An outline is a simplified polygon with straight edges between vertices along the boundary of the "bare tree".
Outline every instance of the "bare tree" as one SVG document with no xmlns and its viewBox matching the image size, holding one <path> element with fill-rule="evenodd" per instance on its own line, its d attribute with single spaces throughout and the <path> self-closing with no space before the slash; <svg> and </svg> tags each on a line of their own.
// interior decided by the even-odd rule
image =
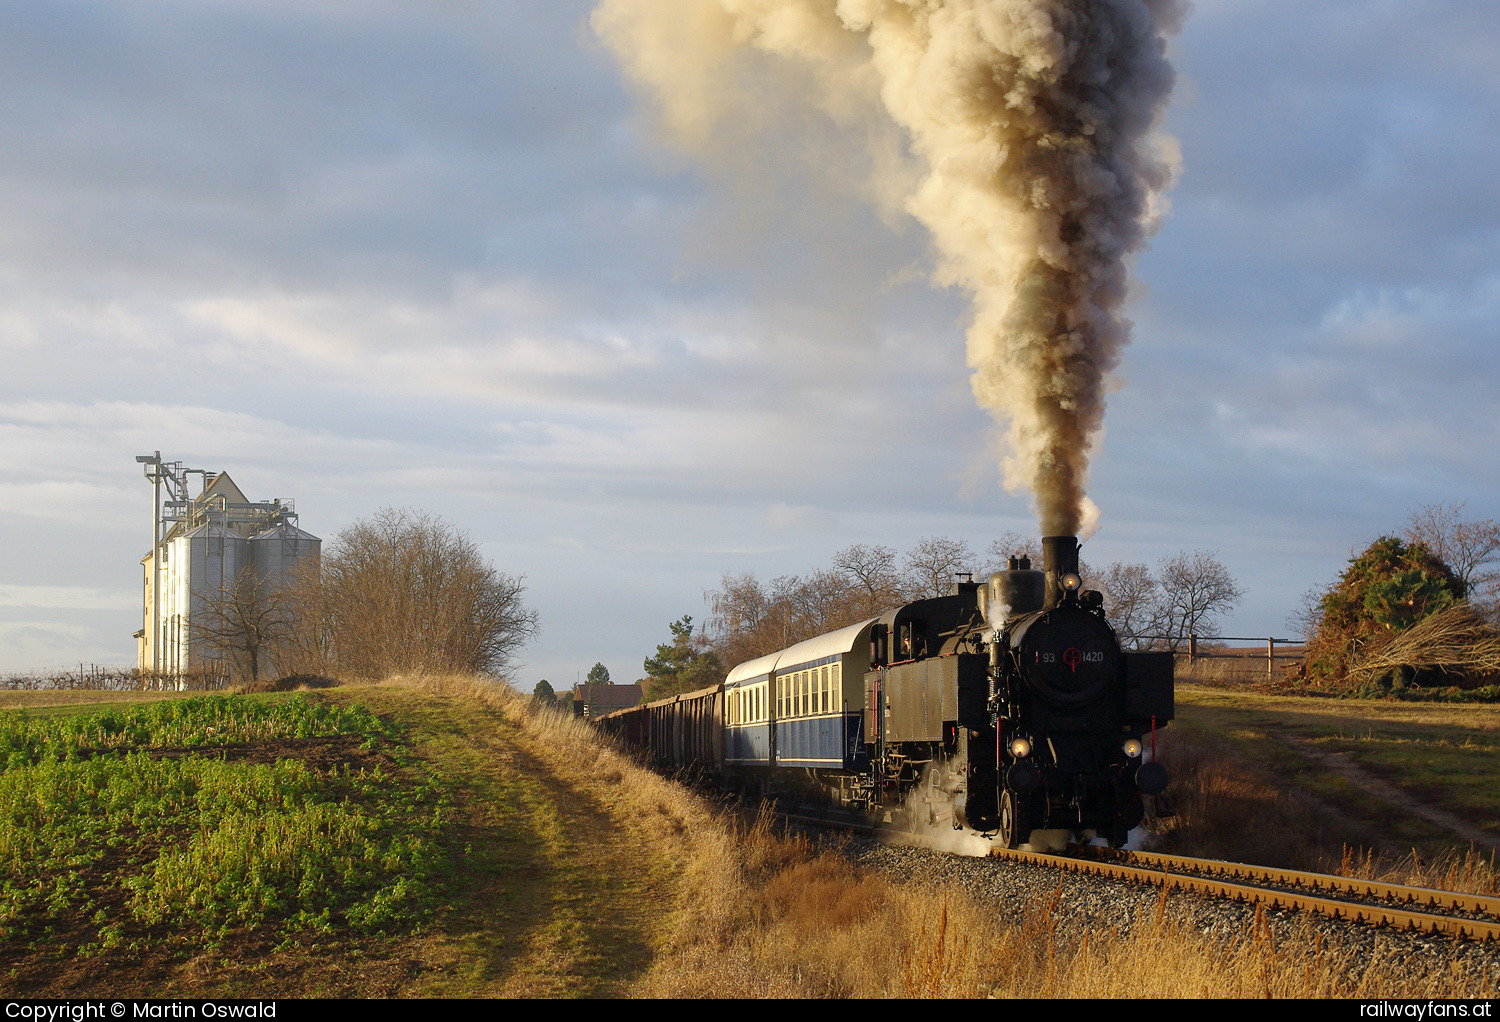
<svg viewBox="0 0 1500 1022">
<path fill-rule="evenodd" d="M 905 601 L 904 583 L 897 565 L 895 550 L 889 547 L 855 544 L 833 555 L 833 569 L 843 573 L 850 588 L 858 591 L 863 597 L 856 617 L 873 616 Z"/>
<path fill-rule="evenodd" d="M 718 589 L 704 595 L 711 608 L 710 628 L 713 648 L 721 662 L 731 666 L 785 647 L 806 638 L 847 625 L 866 616 L 867 594 L 840 571 L 823 569 L 804 579 L 799 576 L 780 576 L 765 584 L 749 573 L 725 574 Z"/>
<path fill-rule="evenodd" d="M 202 645 L 215 653 L 233 678 L 257 682 L 274 652 L 284 646 L 291 637 L 295 620 L 294 602 L 280 579 L 263 576 L 248 566 L 220 589 L 202 594 L 201 612 L 194 626 Z"/>
<path fill-rule="evenodd" d="M 1157 581 L 1145 564 L 1130 564 L 1114 561 L 1093 581 L 1105 597 L 1104 607 L 1106 618 L 1117 633 L 1122 645 L 1133 648 L 1145 648 L 1148 644 L 1157 601 L 1160 594 Z"/>
<path fill-rule="evenodd" d="M 723 663 L 733 665 L 760 655 L 757 642 L 752 637 L 767 614 L 767 598 L 761 583 L 754 575 L 747 572 L 735 573 L 726 572 L 721 578 L 719 588 L 704 593 L 704 599 L 710 608 L 709 627 L 715 647 Z"/>
<path fill-rule="evenodd" d="M 503 675 L 522 645 L 538 631 L 537 614 L 523 605 L 524 579 L 498 572 L 482 558 L 475 541 L 441 519 L 413 510 L 384 509 L 369 520 L 357 522 L 336 537 L 331 553 L 324 554 L 320 576 L 311 588 L 319 614 L 300 644 L 303 649 L 320 653 L 335 671 L 348 676 L 376 679 L 403 672 L 470 672 Z"/>
<path fill-rule="evenodd" d="M 975 557 L 967 542 L 940 537 L 930 537 L 922 540 L 906 554 L 904 560 L 907 592 L 914 600 L 950 595 L 955 574 L 973 572 Z"/>
<path fill-rule="evenodd" d="M 1325 587 L 1314 586 L 1303 593 L 1298 606 L 1287 618 L 1287 624 L 1307 642 L 1311 642 L 1321 629 L 1324 614 L 1323 599 L 1327 591 Z"/>
<path fill-rule="evenodd" d="M 987 550 L 989 562 L 983 570 L 985 578 L 994 572 L 1008 569 L 1010 557 L 1027 557 L 1032 563 L 1033 568 L 1041 569 L 1042 563 L 1041 549 L 1039 539 L 1027 536 L 1010 529 L 993 540 Z"/>
<path fill-rule="evenodd" d="M 1190 635 L 1209 638 L 1218 634 L 1216 616 L 1230 611 L 1244 594 L 1227 569 L 1213 553 L 1200 550 L 1189 554 L 1185 552 L 1161 560 L 1156 578 L 1159 588 L 1151 620 L 1146 627 L 1147 633 L 1159 637 L 1158 642 L 1174 652 L 1184 648 Z"/>
<path fill-rule="evenodd" d="M 1405 538 L 1409 544 L 1425 543 L 1429 550 L 1449 567 L 1462 584 L 1470 602 L 1492 611 L 1500 594 L 1500 572 L 1486 567 L 1500 562 L 1500 525 L 1493 520 L 1467 521 L 1461 515 L 1468 502 L 1453 502 L 1426 506 L 1410 514 L 1406 524 Z"/>
<path fill-rule="evenodd" d="M 798 612 L 799 630 L 813 635 L 838 629 L 868 616 L 873 616 L 874 611 L 866 613 L 865 592 L 853 587 L 847 575 L 835 569 L 820 569 L 802 581 L 795 594 Z"/>
</svg>

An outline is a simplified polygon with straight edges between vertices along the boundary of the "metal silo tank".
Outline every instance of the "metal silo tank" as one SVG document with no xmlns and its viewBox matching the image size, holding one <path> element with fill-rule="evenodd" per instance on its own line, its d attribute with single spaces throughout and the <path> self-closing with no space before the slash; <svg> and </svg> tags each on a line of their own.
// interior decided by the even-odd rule
<svg viewBox="0 0 1500 1022">
<path fill-rule="evenodd" d="M 285 522 L 257 533 L 249 541 L 249 560 L 261 578 L 281 579 L 288 576 L 308 557 L 316 558 L 320 552 L 321 539 Z"/>
</svg>

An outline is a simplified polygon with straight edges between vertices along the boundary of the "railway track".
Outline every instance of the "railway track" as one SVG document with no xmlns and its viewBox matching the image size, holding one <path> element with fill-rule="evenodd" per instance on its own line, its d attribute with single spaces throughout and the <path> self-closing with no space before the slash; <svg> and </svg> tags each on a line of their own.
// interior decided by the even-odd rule
<svg viewBox="0 0 1500 1022">
<path fill-rule="evenodd" d="M 1500 942 L 1500 898 L 1383 883 L 1315 873 L 1146 852 L 1090 847 L 1070 855 L 991 848 L 990 857 L 1027 863 L 1065 871 L 1223 898 L 1253 906 L 1310 913 L 1345 922 L 1466 940 Z M 802 807 L 782 814 L 790 823 L 896 837 L 922 844 L 931 844 L 924 834 L 889 823 L 874 823 L 856 814 L 821 815 Z"/>
<path fill-rule="evenodd" d="M 1077 856 L 994 849 L 992 857 L 1039 864 L 1062 870 L 1151 885 L 1170 891 L 1193 892 L 1263 907 L 1313 913 L 1346 922 L 1477 941 L 1500 941 L 1500 898 L 1388 884 L 1329 875 L 1151 853 L 1092 848 Z"/>
</svg>

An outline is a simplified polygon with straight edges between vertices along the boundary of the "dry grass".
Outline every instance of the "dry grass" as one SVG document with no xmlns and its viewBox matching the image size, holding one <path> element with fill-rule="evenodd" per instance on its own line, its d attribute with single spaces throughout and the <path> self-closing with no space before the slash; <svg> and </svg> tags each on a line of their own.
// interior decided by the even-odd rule
<svg viewBox="0 0 1500 1022">
<path fill-rule="evenodd" d="M 730 914 L 680 933 L 675 953 L 665 957 L 634 993 L 648 997 L 1073 998 L 1165 997 L 1471 997 L 1495 992 L 1495 979 L 1459 961 L 1436 956 L 1427 968 L 1398 968 L 1397 952 L 1387 948 L 1370 957 L 1328 952 L 1309 921 L 1275 924 L 1257 914 L 1239 933 L 1202 935 L 1172 900 L 1162 896 L 1124 933 L 1061 928 L 1057 891 L 1032 898 L 1019 925 L 999 922 L 994 911 L 957 890 L 892 885 L 827 852 L 819 853 L 758 826 L 743 834 L 741 880 Z M 758 859 L 766 873 L 743 868 Z"/>
<path fill-rule="evenodd" d="M 1495 994 L 1495 979 L 1438 955 L 1424 971 L 1397 970 L 1394 950 L 1363 958 L 1330 954 L 1307 922 L 1275 925 L 1258 916 L 1238 934 L 1200 934 L 1172 900 L 1161 898 L 1124 933 L 1061 929 L 1056 892 L 1033 898 L 1020 925 L 1003 923 L 994 911 L 959 890 L 896 885 L 803 838 L 780 834 L 767 813 L 745 816 L 714 809 L 688 791 L 638 766 L 581 721 L 536 709 L 495 685 L 463 679 L 426 679 L 420 684 L 499 701 L 544 747 L 554 768 L 593 786 L 617 813 L 632 815 L 650 846 L 635 850 L 642 859 L 659 854 L 672 860 L 677 893 L 655 962 L 626 992 L 643 997 L 1161 997 L 1469 997 Z M 1259 805 L 1272 816 L 1289 810 L 1272 789 L 1234 776 L 1233 768 L 1200 755 L 1192 774 L 1203 782 L 1205 791 L 1188 799 L 1192 833 L 1252 829 L 1235 812 Z"/>
<path fill-rule="evenodd" d="M 1372 682 L 1400 668 L 1409 668 L 1417 672 L 1432 671 L 1459 681 L 1500 676 L 1500 637 L 1481 616 L 1466 604 L 1460 604 L 1425 618 L 1382 643 L 1369 642 L 1360 653 L 1351 658 L 1346 677 L 1347 684 L 1356 686 Z"/>
<path fill-rule="evenodd" d="M 561 807 L 565 814 L 582 805 L 597 806 L 601 815 L 580 832 L 576 822 L 562 839 L 579 846 L 573 856 L 597 857 L 593 876 L 602 876 L 610 869 L 633 870 L 652 880 L 638 891 L 624 890 L 629 881 L 619 881 L 610 925 L 644 930 L 658 957 L 671 955 L 681 933 L 708 933 L 734 916 L 735 902 L 742 883 L 733 830 L 723 824 L 708 803 L 691 791 L 643 767 L 585 721 L 535 703 L 494 682 L 467 676 L 423 676 L 394 678 L 390 683 L 446 696 L 478 700 L 499 710 L 522 734 L 525 755 L 536 758 L 552 779 L 552 789 L 574 805 Z M 569 956 L 552 941 L 537 941 L 522 960 L 510 967 L 508 984 L 494 990 L 477 990 L 473 993 L 492 996 L 558 996 L 570 992 L 553 982 Z M 576 993 L 619 993 L 617 986 L 606 990 L 580 989 Z M 501 755 L 523 751 L 506 748 Z M 571 934 L 565 942 L 578 943 Z M 594 940 L 611 939 L 604 933 Z"/>
<path fill-rule="evenodd" d="M 1183 729 L 1171 729 L 1162 734 L 1159 757 L 1172 779 L 1168 794 L 1176 815 L 1153 821 L 1154 849 L 1169 853 L 1303 869 L 1325 869 L 1330 849 L 1335 857 L 1354 839 L 1323 807 L 1301 798 L 1232 757 L 1211 742 L 1195 740 Z"/>
<path fill-rule="evenodd" d="M 1338 875 L 1361 879 L 1439 890 L 1490 896 L 1500 896 L 1500 871 L 1494 854 L 1485 855 L 1474 849 L 1446 851 L 1430 857 L 1424 857 L 1414 852 L 1394 859 L 1384 859 L 1369 852 L 1346 847 L 1337 868 L 1330 870 Z"/>
<path fill-rule="evenodd" d="M 1168 791 L 1177 815 L 1153 821 L 1154 851 L 1332 873 L 1362 879 L 1484 895 L 1500 895 L 1500 871 L 1493 853 L 1486 855 L 1474 849 L 1448 848 L 1427 856 L 1416 852 L 1383 856 L 1369 850 L 1362 825 L 1342 818 L 1333 808 L 1296 793 L 1226 751 L 1222 744 L 1179 729 L 1163 734 L 1161 756 L 1173 779 Z"/>
<path fill-rule="evenodd" d="M 1174 675 L 1179 682 L 1219 687 L 1262 686 L 1268 684 L 1278 686 L 1282 683 L 1288 671 L 1301 665 L 1303 658 L 1301 647 L 1279 646 L 1272 664 L 1272 670 L 1268 671 L 1265 650 L 1236 652 L 1230 651 L 1200 655 L 1190 663 L 1185 656 L 1178 656 Z"/>
<path fill-rule="evenodd" d="M 1383 946 L 1367 957 L 1353 951 L 1330 953 L 1308 920 L 1276 925 L 1258 911 L 1237 934 L 1201 934 L 1161 896 L 1152 908 L 1141 911 L 1127 936 L 1105 933 L 1076 939 L 1059 937 L 1045 926 L 1051 910 L 1045 902 L 1032 906 L 1030 924 L 1008 934 L 1000 957 L 998 990 L 1006 995 L 1037 998 L 1254 997 L 1298 998 L 1473 997 L 1495 989 L 1494 978 L 1460 962 L 1435 958 L 1428 968 L 1402 971 L 1395 949 Z"/>
</svg>

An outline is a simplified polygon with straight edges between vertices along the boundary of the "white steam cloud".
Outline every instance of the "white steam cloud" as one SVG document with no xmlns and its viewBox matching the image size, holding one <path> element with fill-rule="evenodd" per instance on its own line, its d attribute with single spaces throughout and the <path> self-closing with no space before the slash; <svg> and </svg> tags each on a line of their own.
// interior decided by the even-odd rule
<svg viewBox="0 0 1500 1022">
<path fill-rule="evenodd" d="M 601 0 L 592 18 L 595 30 L 654 101 L 663 128 L 677 143 L 710 159 L 729 160 L 754 134 L 807 119 L 778 117 L 793 98 L 862 146 L 838 173 L 857 165 L 874 200 L 900 204 L 930 230 L 940 256 L 938 283 L 964 287 L 974 299 L 967 351 L 975 396 L 1006 430 L 1005 476 L 1010 489 L 1028 485 L 1036 495 L 1043 535 L 1078 535 L 1093 516 L 1085 491 L 1089 450 L 1102 425 L 1106 376 L 1116 366 L 1130 327 L 1120 314 L 1127 290 L 1125 259 L 1155 230 L 1175 168 L 1175 145 L 1154 133 L 1174 80 L 1164 49 L 1187 9 L 1184 0 Z M 824 155 L 818 145 L 784 147 Z"/>
</svg>

